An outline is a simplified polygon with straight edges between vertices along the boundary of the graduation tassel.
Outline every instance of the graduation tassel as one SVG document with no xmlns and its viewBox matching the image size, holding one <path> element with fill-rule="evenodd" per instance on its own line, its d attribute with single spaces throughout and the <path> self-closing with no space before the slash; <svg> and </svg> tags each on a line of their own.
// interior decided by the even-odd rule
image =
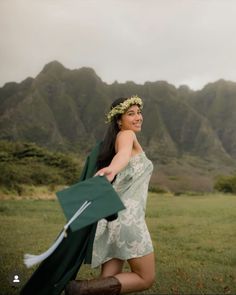
<svg viewBox="0 0 236 295">
<path fill-rule="evenodd" d="M 32 267 L 32 266 L 41 262 L 51 255 L 55 250 L 61 242 L 66 236 L 66 231 L 72 222 L 81 215 L 84 210 L 92 203 L 88 201 L 85 201 L 82 205 L 76 212 L 64 227 L 62 231 L 54 243 L 48 250 L 43 253 L 39 255 L 25 254 L 24 257 L 24 263 L 27 267 L 28 268 Z"/>
</svg>

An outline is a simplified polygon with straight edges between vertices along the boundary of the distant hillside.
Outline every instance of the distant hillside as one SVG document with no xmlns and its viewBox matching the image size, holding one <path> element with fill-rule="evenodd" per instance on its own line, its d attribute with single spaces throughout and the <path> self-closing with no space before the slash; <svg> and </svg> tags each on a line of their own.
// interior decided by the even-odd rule
<svg viewBox="0 0 236 295">
<path fill-rule="evenodd" d="M 236 83 L 228 81 L 220 80 L 216 82 L 208 84 L 200 91 L 195 93 L 195 94 L 189 102 L 200 114 L 207 118 L 212 128 L 221 142 L 223 147 L 228 154 L 235 159 L 236 157 L 236 94 Z"/>
<path fill-rule="evenodd" d="M 0 90 L 0 139 L 28 141 L 56 150 L 69 150 L 85 154 L 97 140 L 101 139 L 107 126 L 104 122 L 105 116 L 111 102 L 118 97 L 136 94 L 142 97 L 144 102 L 144 121 L 143 130 L 139 137 L 147 154 L 157 165 L 159 169 L 159 178 L 153 177 L 158 182 L 163 177 L 164 187 L 171 188 L 182 181 L 174 179 L 169 170 L 165 172 L 166 168 L 181 171 L 180 175 L 181 179 L 194 173 L 189 183 L 202 173 L 209 179 L 216 175 L 219 167 L 222 172 L 229 173 L 236 167 L 236 132 L 234 127 L 236 123 L 236 83 L 221 80 L 207 85 L 200 91 L 193 91 L 184 86 L 177 88 L 164 81 L 150 82 L 140 85 L 133 82 L 107 84 L 100 79 L 92 68 L 85 68 L 71 70 L 67 69 L 58 62 L 54 61 L 46 65 L 36 78 L 28 78 L 20 83 L 7 83 Z M 213 185 L 208 182 L 208 189 Z"/>
<path fill-rule="evenodd" d="M 22 142 L 10 142 L 3 140 L 5 141 L 0 141 L 0 189 L 6 189 L 12 192 L 17 192 L 20 196 L 24 191 L 24 185 L 32 186 L 35 185 L 48 185 L 52 188 L 58 185 L 67 185 L 75 183 L 79 178 L 81 171 L 81 161 L 80 161 L 72 155 L 49 151 L 32 143 Z"/>
</svg>

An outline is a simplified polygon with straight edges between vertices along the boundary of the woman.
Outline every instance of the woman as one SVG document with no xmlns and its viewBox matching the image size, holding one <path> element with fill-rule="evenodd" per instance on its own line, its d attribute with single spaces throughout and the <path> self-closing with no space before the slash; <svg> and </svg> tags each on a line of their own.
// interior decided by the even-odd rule
<svg viewBox="0 0 236 295">
<path fill-rule="evenodd" d="M 110 124 L 101 148 L 97 163 L 98 169 L 96 176 L 101 176 L 105 175 L 119 195 L 124 204 L 126 209 L 120 212 L 117 219 L 113 221 L 101 220 L 98 224 L 93 248 L 92 267 L 96 267 L 101 265 L 101 278 L 88 281 L 71 281 L 66 289 L 66 294 L 70 295 L 85 294 L 116 294 L 140 291 L 149 288 L 153 284 L 155 276 L 155 269 L 153 248 L 150 236 L 145 221 L 145 208 L 149 182 L 153 168 L 151 161 L 147 159 L 136 137 L 136 133 L 141 131 L 143 119 L 141 111 L 143 103 L 141 99 L 135 95 L 129 98 L 120 98 L 113 102 L 111 109 L 107 116 L 107 120 Z M 127 261 L 131 270 L 130 272 L 121 272 L 125 261 Z"/>
</svg>

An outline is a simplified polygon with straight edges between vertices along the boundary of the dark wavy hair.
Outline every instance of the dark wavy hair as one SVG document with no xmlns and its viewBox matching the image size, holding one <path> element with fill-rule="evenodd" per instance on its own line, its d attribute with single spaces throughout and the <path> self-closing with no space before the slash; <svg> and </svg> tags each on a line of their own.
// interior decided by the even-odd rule
<svg viewBox="0 0 236 295">
<path fill-rule="evenodd" d="M 116 153 L 115 150 L 115 143 L 116 137 L 118 133 L 120 130 L 117 121 L 121 118 L 121 114 L 116 114 L 118 115 L 115 115 L 111 122 L 110 121 L 109 126 L 106 132 L 103 140 L 101 144 L 100 152 L 98 156 L 97 163 L 97 168 L 98 170 L 109 165 L 113 158 Z M 110 110 L 111 109 L 128 99 L 127 97 L 122 97 L 117 99 L 112 103 Z"/>
</svg>

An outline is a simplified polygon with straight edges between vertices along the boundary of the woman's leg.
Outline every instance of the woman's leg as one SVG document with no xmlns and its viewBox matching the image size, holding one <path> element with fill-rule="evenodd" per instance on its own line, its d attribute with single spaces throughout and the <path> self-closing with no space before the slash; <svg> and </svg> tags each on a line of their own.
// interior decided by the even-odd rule
<svg viewBox="0 0 236 295">
<path fill-rule="evenodd" d="M 123 264 L 124 266 L 124 261 L 116 258 L 114 258 L 108 261 L 103 264 L 102 265 L 100 277 L 104 278 L 106 277 L 113 276 L 117 274 L 122 272 Z"/>
<path fill-rule="evenodd" d="M 140 291 L 147 289 L 151 287 L 155 280 L 155 262 L 154 253 L 152 253 L 142 257 L 130 259 L 128 261 L 129 264 L 131 269 L 131 272 L 125 272 L 114 275 L 117 278 L 121 284 L 121 293 Z"/>
<path fill-rule="evenodd" d="M 67 285 L 65 294 L 68 295 L 91 294 L 101 295 L 110 294 L 117 295 L 121 293 L 127 293 L 132 292 L 141 291 L 150 287 L 153 283 L 155 279 L 155 263 L 154 254 L 152 253 L 145 256 L 138 258 L 129 259 L 128 262 L 131 268 L 131 272 L 122 272 L 122 269 L 124 261 L 117 259 L 112 259 L 102 265 L 101 277 L 100 278 L 87 281 L 88 280 L 78 281 L 72 281 Z"/>
</svg>

